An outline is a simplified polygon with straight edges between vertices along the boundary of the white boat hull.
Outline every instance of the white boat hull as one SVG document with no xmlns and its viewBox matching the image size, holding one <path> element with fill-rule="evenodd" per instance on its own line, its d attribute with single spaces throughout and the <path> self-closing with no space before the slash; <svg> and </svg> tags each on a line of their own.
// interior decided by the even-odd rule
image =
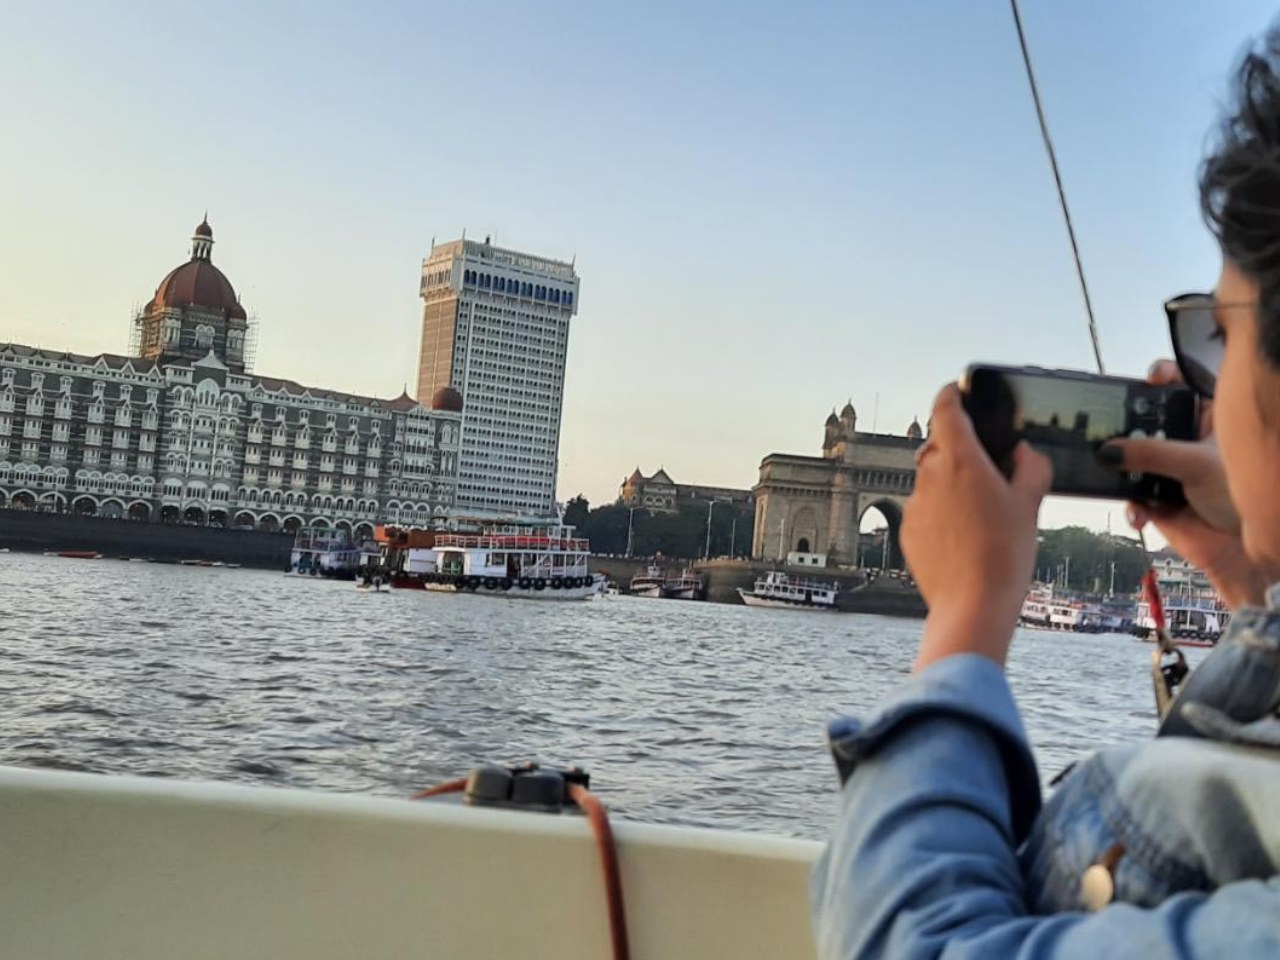
<svg viewBox="0 0 1280 960">
<path fill-rule="evenodd" d="M 834 604 L 819 604 L 776 598 L 760 596 L 738 587 L 738 592 L 744 604 L 748 606 L 769 608 L 826 611 L 836 610 Z"/>
<path fill-rule="evenodd" d="M 637 588 L 630 591 L 630 595 L 639 597 L 660 598 L 662 595 L 662 585 L 654 585 Z"/>
<path fill-rule="evenodd" d="M 541 591 L 533 587 L 523 588 L 516 583 L 509 589 L 490 589 L 481 584 L 473 590 L 453 583 L 424 583 L 424 589 L 432 592 L 506 598 L 513 599 L 570 601 L 590 599 L 600 593 L 602 578 L 597 574 L 588 585 L 570 588 L 554 589 L 547 583 Z"/>
<path fill-rule="evenodd" d="M 0 767 L 0 835 L 7 868 L 0 873 L 0 902 L 6 955 L 51 960 L 171 960 L 176 957 L 331 960 L 425 957 L 470 960 L 517 956 L 525 960 L 596 960 L 611 954 L 597 851 L 584 818 L 308 792 Z M 745 834 L 616 822 L 615 827 L 633 959 L 749 960 L 812 956 L 807 878 L 820 844 Z"/>
</svg>

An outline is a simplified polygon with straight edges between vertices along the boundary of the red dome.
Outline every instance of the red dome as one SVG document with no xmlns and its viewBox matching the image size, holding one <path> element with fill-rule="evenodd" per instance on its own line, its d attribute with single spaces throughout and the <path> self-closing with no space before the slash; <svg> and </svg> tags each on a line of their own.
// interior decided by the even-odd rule
<svg viewBox="0 0 1280 960">
<path fill-rule="evenodd" d="M 222 272 L 207 259 L 193 259 L 176 268 L 167 275 L 157 289 L 153 304 L 159 307 L 184 307 L 193 306 L 209 310 L 224 311 L 229 318 L 246 319 L 246 312 L 238 301 L 232 285 Z"/>
<path fill-rule="evenodd" d="M 438 389 L 433 393 L 430 404 L 431 410 L 462 413 L 463 409 L 463 397 L 460 392 L 450 386 L 445 386 Z"/>
<path fill-rule="evenodd" d="M 204 237 L 212 239 L 212 232 L 211 227 L 207 221 L 207 216 L 195 229 L 195 236 Z"/>
</svg>

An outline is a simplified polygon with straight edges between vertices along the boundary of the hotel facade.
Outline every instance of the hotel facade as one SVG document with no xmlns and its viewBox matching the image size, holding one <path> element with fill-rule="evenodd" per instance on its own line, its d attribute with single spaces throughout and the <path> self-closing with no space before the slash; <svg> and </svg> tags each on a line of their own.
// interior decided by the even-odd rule
<svg viewBox="0 0 1280 960">
<path fill-rule="evenodd" d="M 462 436 L 463 396 L 446 383 L 418 402 L 406 395 L 388 401 L 322 389 L 251 373 L 255 327 L 227 278 L 212 262 L 213 233 L 206 220 L 195 229 L 189 260 L 171 271 L 133 322 L 132 355 L 84 355 L 0 342 L 0 507 L 116 517 L 136 520 L 284 530 L 342 528 L 366 537 L 378 522 L 425 527 L 449 515 L 455 503 Z"/>
</svg>

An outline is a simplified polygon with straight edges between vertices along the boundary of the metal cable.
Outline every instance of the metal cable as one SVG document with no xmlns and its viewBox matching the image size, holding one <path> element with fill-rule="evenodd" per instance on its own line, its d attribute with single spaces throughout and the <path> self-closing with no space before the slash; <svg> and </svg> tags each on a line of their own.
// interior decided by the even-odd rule
<svg viewBox="0 0 1280 960">
<path fill-rule="evenodd" d="M 1062 181 L 1058 163 L 1045 118 L 1020 16 L 1017 0 L 1009 0 L 1017 32 L 1026 73 L 1040 129 L 1051 167 L 1066 227 L 1087 316 L 1089 332 L 1094 356 L 1099 373 L 1105 374 L 1105 367 L 1101 353 L 1094 313 L 1080 253 Z"/>
</svg>

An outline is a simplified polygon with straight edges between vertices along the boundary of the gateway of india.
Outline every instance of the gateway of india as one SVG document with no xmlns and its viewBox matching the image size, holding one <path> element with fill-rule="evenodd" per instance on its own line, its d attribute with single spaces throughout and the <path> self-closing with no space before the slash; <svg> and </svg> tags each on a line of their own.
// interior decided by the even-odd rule
<svg viewBox="0 0 1280 960">
<path fill-rule="evenodd" d="M 813 565 L 852 566 L 858 563 L 859 526 L 865 513 L 874 507 L 883 515 L 889 527 L 888 566 L 896 569 L 902 565 L 898 542 L 903 506 L 915 483 L 915 451 L 924 441 L 924 431 L 915 419 L 904 436 L 857 431 L 857 413 L 849 402 L 838 415 L 833 411 L 826 421 L 821 457 L 774 453 L 766 456 L 759 467 L 759 480 L 754 489 L 756 508 L 752 555 L 755 559 Z M 877 550 L 877 567 L 881 558 Z"/>
</svg>

